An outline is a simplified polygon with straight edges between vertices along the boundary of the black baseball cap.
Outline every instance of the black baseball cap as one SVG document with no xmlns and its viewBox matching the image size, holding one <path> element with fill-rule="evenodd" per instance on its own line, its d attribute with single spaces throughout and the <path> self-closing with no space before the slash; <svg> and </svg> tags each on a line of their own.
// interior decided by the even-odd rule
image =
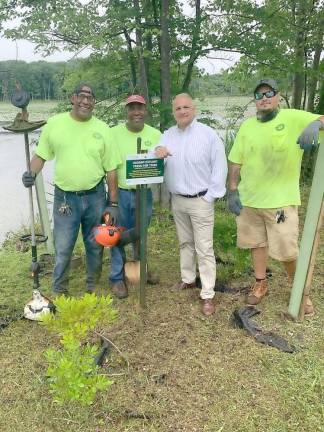
<svg viewBox="0 0 324 432">
<path fill-rule="evenodd" d="M 268 86 L 272 89 L 277 92 L 279 91 L 279 88 L 277 83 L 274 79 L 270 78 L 265 78 L 260 80 L 255 88 L 254 93 L 258 90 L 258 88 L 264 85 Z"/>
</svg>

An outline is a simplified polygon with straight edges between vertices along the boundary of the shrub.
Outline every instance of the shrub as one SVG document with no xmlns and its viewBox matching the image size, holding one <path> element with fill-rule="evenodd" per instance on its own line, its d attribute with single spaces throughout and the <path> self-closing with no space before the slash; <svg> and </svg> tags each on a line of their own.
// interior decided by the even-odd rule
<svg viewBox="0 0 324 432">
<path fill-rule="evenodd" d="M 63 296 L 58 297 L 54 302 L 56 309 L 56 314 L 45 315 L 42 323 L 49 331 L 59 334 L 62 348 L 58 350 L 51 348 L 44 353 L 49 365 L 47 372 L 51 390 L 54 395 L 54 400 L 61 404 L 65 402 L 74 400 L 86 405 L 91 404 L 97 392 L 107 389 L 113 383 L 105 376 L 98 373 L 99 369 L 95 362 L 95 357 L 99 351 L 99 347 L 89 342 L 89 337 L 98 326 L 112 322 L 116 316 L 116 311 L 111 308 L 112 299 L 108 296 L 98 297 L 94 294 L 86 294 L 80 298 L 70 298 Z"/>
</svg>

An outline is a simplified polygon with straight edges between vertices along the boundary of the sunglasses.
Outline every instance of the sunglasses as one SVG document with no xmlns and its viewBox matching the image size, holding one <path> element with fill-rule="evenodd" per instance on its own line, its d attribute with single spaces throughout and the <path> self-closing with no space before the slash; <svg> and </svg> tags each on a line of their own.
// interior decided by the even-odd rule
<svg viewBox="0 0 324 432">
<path fill-rule="evenodd" d="M 270 98 L 274 97 L 277 93 L 277 92 L 273 90 L 269 90 L 265 92 L 255 92 L 254 95 L 255 100 L 259 100 L 263 99 L 263 96 L 266 96 L 266 98 Z"/>
<path fill-rule="evenodd" d="M 84 100 L 88 101 L 90 103 L 94 103 L 95 99 L 93 95 L 88 94 L 84 93 L 79 93 L 78 95 L 77 93 L 77 98 L 78 102 L 82 102 Z"/>
</svg>

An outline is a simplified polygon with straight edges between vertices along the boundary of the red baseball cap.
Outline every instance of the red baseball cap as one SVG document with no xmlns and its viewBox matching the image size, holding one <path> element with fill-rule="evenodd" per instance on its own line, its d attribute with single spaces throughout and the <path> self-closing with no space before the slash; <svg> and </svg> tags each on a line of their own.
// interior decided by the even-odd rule
<svg viewBox="0 0 324 432">
<path fill-rule="evenodd" d="M 125 104 L 126 106 L 131 103 L 137 103 L 146 105 L 146 102 L 143 96 L 139 95 L 130 95 L 126 100 Z"/>
</svg>

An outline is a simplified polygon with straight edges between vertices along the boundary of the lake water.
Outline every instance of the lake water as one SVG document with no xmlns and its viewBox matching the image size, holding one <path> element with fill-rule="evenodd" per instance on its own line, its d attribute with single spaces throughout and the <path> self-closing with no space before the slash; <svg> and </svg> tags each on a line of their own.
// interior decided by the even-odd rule
<svg viewBox="0 0 324 432">
<path fill-rule="evenodd" d="M 30 225 L 29 208 L 29 196 L 28 191 L 23 185 L 21 179 L 23 172 L 26 171 L 26 162 L 24 138 L 24 134 L 14 134 L 3 130 L 3 124 L 0 124 L 0 245 L 3 241 L 9 231 L 16 231 L 19 227 Z M 43 175 L 47 201 L 52 202 L 53 185 L 51 185 L 53 177 L 53 162 L 47 162 L 44 167 L 43 171 Z M 39 135 L 39 130 L 28 135 L 30 141 Z M 38 213 L 36 198 L 34 196 L 34 205 L 35 213 Z M 32 145 L 30 149 L 31 155 L 34 147 Z M 51 214 L 51 202 L 48 206 Z"/>
</svg>

